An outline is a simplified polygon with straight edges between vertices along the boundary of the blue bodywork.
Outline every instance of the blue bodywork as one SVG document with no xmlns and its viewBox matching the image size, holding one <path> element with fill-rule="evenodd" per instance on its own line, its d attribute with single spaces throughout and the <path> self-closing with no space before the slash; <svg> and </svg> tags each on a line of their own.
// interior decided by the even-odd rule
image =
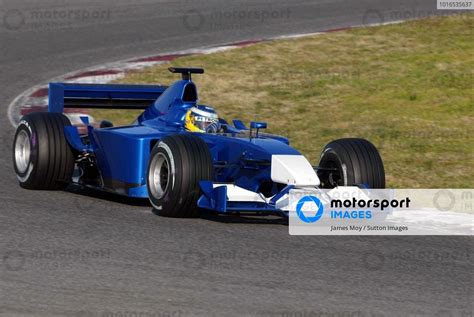
<svg viewBox="0 0 474 317">
<path fill-rule="evenodd" d="M 185 134 L 184 120 L 187 110 L 197 104 L 198 100 L 197 88 L 190 78 L 177 81 L 169 87 L 145 85 L 99 85 L 51 83 L 49 89 L 49 111 L 63 113 L 64 107 L 77 108 L 99 108 L 144 109 L 143 113 L 131 124 L 126 126 L 97 128 L 88 123 L 87 117 L 81 117 L 87 128 L 87 135 L 81 134 L 76 126 L 65 127 L 65 134 L 69 143 L 82 157 L 89 170 L 85 170 L 74 181 L 79 184 L 132 197 L 147 198 L 147 169 L 151 151 L 156 143 L 164 137 L 173 134 Z M 238 210 L 261 211 L 276 211 L 274 203 L 236 203 L 226 202 L 226 187 L 214 188 L 213 183 L 231 183 L 256 193 L 264 193 L 275 200 L 281 195 L 287 193 L 291 187 L 284 184 L 276 184 L 272 182 L 270 172 L 272 155 L 278 154 L 301 155 L 298 151 L 289 146 L 288 138 L 262 133 L 258 130 L 266 128 L 266 123 L 254 121 L 248 129 L 240 120 L 234 120 L 232 125 L 221 119 L 222 132 L 216 134 L 194 133 L 205 141 L 210 151 L 214 167 L 214 182 L 201 182 L 202 196 L 198 204 L 202 207 L 223 212 Z"/>
</svg>

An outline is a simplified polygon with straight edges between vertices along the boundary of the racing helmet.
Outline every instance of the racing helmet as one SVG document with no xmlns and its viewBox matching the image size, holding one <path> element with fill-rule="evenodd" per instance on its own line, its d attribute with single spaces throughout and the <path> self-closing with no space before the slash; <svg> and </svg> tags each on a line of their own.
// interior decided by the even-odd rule
<svg viewBox="0 0 474 317">
<path fill-rule="evenodd" d="M 213 133 L 217 133 L 220 129 L 220 125 L 219 121 L 218 116 L 215 110 L 211 107 L 203 105 L 199 105 L 189 109 L 186 114 L 185 119 L 185 129 L 190 132 Z"/>
</svg>

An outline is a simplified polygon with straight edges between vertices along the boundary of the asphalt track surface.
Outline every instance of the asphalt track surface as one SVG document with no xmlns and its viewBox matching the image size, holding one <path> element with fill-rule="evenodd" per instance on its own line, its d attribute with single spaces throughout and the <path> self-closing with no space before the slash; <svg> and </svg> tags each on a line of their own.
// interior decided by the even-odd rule
<svg viewBox="0 0 474 317">
<path fill-rule="evenodd" d="M 0 95 L 3 114 L 0 118 L 1 153 L 0 160 L 0 315 L 140 316 L 233 315 L 293 316 L 472 316 L 472 237 L 293 237 L 288 235 L 288 227 L 280 221 L 207 216 L 202 219 L 168 219 L 154 215 L 149 205 L 91 193 L 25 191 L 18 187 L 11 165 L 12 130 L 5 109 L 17 94 L 34 85 L 71 71 L 107 62 L 138 56 L 255 38 L 316 31 L 429 14 L 435 11 L 435 1 L 392 0 L 324 1 L 244 1 L 185 0 L 171 3 L 141 0 L 97 1 L 0 1 Z M 274 18 L 263 20 L 255 18 L 254 12 L 274 14 Z M 73 9 L 81 11 L 82 18 L 63 15 Z M 252 12 L 231 17 L 224 22 L 220 15 Z M 102 12 L 102 17 L 85 18 L 85 14 L 93 15 Z"/>
</svg>

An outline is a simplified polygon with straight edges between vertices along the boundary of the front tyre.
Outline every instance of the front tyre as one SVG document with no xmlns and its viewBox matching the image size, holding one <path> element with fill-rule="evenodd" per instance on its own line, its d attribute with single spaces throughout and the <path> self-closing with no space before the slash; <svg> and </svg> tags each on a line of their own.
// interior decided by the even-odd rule
<svg viewBox="0 0 474 317">
<path fill-rule="evenodd" d="M 27 189 L 47 190 L 65 188 L 70 182 L 74 168 L 75 160 L 74 155 L 64 135 L 64 127 L 70 125 L 69 119 L 60 113 L 39 112 L 26 115 L 21 120 L 17 128 L 14 140 L 13 149 L 13 164 L 20 186 Z"/>
<path fill-rule="evenodd" d="M 326 145 L 321 154 L 318 172 L 318 176 L 320 179 L 322 188 L 333 188 L 337 186 L 359 186 L 371 188 L 385 188 L 385 177 L 384 166 L 380 154 L 374 145 L 365 139 L 351 138 L 346 138 L 333 141 Z"/>
<path fill-rule="evenodd" d="M 197 205 L 197 201 L 201 195 L 201 191 L 199 185 L 199 181 L 206 180 L 212 180 L 213 168 L 211 156 L 206 143 L 199 137 L 192 135 L 171 135 L 160 140 L 154 147 L 151 153 L 148 166 L 147 185 L 150 202 L 159 215 L 170 217 L 196 217 L 200 215 L 200 211 Z"/>
</svg>

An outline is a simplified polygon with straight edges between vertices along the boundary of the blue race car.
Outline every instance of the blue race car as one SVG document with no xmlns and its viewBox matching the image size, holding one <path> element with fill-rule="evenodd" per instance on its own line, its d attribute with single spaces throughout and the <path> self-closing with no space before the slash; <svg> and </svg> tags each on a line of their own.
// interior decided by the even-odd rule
<svg viewBox="0 0 474 317">
<path fill-rule="evenodd" d="M 290 146 L 287 138 L 260 132 L 268 126 L 265 122 L 251 122 L 249 129 L 242 121 L 234 120 L 231 124 L 219 117 L 213 108 L 198 103 L 198 91 L 190 75 L 204 73 L 202 68 L 170 68 L 170 72 L 182 74 L 182 78 L 170 86 L 138 85 L 113 85 L 50 83 L 48 112 L 31 113 L 22 118 L 16 130 L 13 152 L 14 168 L 21 187 L 40 190 L 62 189 L 71 184 L 75 184 L 131 197 L 148 198 L 159 215 L 174 217 L 197 217 L 203 209 L 224 213 L 235 212 L 271 213 L 288 215 L 288 193 L 295 188 L 333 188 L 337 186 L 362 186 L 372 188 L 385 188 L 385 175 L 382 160 L 374 144 L 362 139 L 341 139 L 330 142 L 323 150 L 318 166 L 313 167 L 302 154 Z M 116 127 L 109 121 L 102 121 L 99 128 L 90 124 L 87 116 L 81 117 L 87 131 L 82 134 L 63 113 L 64 108 L 145 109 L 131 125 Z"/>
</svg>

